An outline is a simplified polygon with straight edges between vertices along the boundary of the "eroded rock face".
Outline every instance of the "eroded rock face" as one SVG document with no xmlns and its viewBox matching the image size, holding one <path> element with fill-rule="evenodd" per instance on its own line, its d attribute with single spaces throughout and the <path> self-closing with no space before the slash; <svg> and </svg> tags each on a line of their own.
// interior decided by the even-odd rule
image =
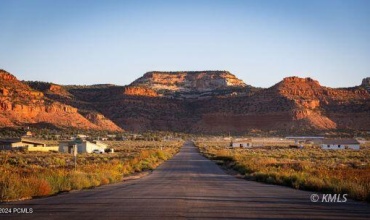
<svg viewBox="0 0 370 220">
<path fill-rule="evenodd" d="M 124 89 L 124 93 L 125 95 L 138 96 L 142 96 L 155 97 L 159 96 L 157 92 L 155 90 L 148 88 L 136 86 L 129 86 Z"/>
<path fill-rule="evenodd" d="M 362 86 L 370 92 L 370 77 L 366 77 L 368 78 L 364 78 L 362 81 L 361 87 Z"/>
<path fill-rule="evenodd" d="M 119 127 L 114 123 L 110 120 L 105 117 L 104 115 L 94 112 L 90 112 L 86 114 L 85 113 L 84 117 L 94 124 L 100 127 L 106 128 L 110 128 L 112 130 L 119 131 L 122 129 Z"/>
<path fill-rule="evenodd" d="M 40 82 L 30 81 L 29 82 L 25 82 L 25 84 L 26 84 L 34 90 L 38 91 L 46 95 L 47 96 L 52 96 L 56 97 L 57 96 L 60 98 L 71 98 L 72 96 L 63 86 L 51 83 Z"/>
<path fill-rule="evenodd" d="M 243 81 L 237 78 L 232 74 L 226 71 L 205 71 L 183 72 L 149 72 L 139 79 L 134 81 L 131 85 L 148 87 L 154 90 L 159 91 L 163 90 L 172 91 L 190 92 L 193 91 L 200 92 L 216 90 L 221 89 L 227 89 L 231 87 L 245 87 L 246 85 Z"/>
<path fill-rule="evenodd" d="M 349 128 L 347 123 L 365 112 L 370 112 L 370 106 L 366 100 L 370 100 L 370 93 L 360 87 L 336 89 L 321 86 L 317 81 L 309 78 L 289 77 L 274 86 L 281 95 L 294 102 L 296 106 L 292 110 L 293 120 L 305 120 L 308 127 L 312 127 L 318 129 L 324 129 Z M 361 127 L 365 129 L 369 127 L 370 120 L 366 118 L 363 118 L 363 122 L 359 122 L 356 126 L 352 122 L 352 126 L 357 127 Z"/>
<path fill-rule="evenodd" d="M 9 81 L 13 81 L 17 80 L 16 77 L 4 70 L 0 69 L 0 80 Z"/>
</svg>

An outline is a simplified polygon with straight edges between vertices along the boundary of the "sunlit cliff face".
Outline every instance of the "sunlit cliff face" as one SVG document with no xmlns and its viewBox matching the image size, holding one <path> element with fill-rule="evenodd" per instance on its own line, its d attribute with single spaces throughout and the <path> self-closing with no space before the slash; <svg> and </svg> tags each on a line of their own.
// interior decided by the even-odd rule
<svg viewBox="0 0 370 220">
<path fill-rule="evenodd" d="M 196 71 L 194 72 L 148 72 L 142 77 L 132 83 L 131 85 L 137 85 L 146 86 L 156 90 L 183 91 L 183 92 L 190 91 L 210 91 L 218 89 L 226 89 L 232 87 L 245 87 L 246 85 L 243 81 L 237 78 L 229 72 L 225 71 Z"/>
</svg>

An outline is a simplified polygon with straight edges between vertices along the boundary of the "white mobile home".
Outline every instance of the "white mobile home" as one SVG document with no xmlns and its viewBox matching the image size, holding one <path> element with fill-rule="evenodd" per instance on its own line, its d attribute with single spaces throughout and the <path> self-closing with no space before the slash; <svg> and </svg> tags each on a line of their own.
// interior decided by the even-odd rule
<svg viewBox="0 0 370 220">
<path fill-rule="evenodd" d="M 250 139 L 237 139 L 230 142 L 230 147 L 235 148 L 248 148 L 252 147 L 252 140 Z"/>
<path fill-rule="evenodd" d="M 360 148 L 360 144 L 357 140 L 353 139 L 324 139 L 322 142 L 322 149 L 328 149 L 339 150 L 348 149 L 359 150 Z"/>
</svg>

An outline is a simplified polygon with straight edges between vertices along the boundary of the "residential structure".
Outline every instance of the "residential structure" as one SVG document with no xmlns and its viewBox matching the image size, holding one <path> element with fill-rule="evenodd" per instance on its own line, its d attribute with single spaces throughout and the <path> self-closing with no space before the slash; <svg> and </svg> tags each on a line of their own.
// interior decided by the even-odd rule
<svg viewBox="0 0 370 220">
<path fill-rule="evenodd" d="M 19 150 L 38 151 L 57 151 L 59 147 L 55 146 L 48 146 L 42 141 L 26 139 L 22 137 L 23 138 L 5 139 L 1 139 L 0 142 L 0 150 Z"/>
<path fill-rule="evenodd" d="M 237 140 L 232 140 L 230 143 L 230 147 L 235 148 L 249 148 L 253 146 L 252 143 L 252 139 L 235 139 Z"/>
<path fill-rule="evenodd" d="M 71 141 L 63 141 L 59 143 L 59 152 L 69 153 L 73 153 L 73 148 L 76 144 L 77 148 L 77 153 L 91 153 L 95 150 L 105 150 L 107 147 L 107 145 L 103 143 L 98 141 L 92 142 L 84 140 L 78 139 Z"/>
<path fill-rule="evenodd" d="M 337 150 L 348 149 L 359 150 L 360 148 L 360 144 L 357 140 L 353 139 L 324 139 L 322 142 L 322 149 L 330 149 Z"/>
</svg>

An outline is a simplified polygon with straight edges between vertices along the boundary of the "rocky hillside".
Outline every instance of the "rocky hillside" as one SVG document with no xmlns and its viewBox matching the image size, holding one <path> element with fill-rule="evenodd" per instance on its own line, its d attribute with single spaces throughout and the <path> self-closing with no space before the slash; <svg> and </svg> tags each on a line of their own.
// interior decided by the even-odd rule
<svg viewBox="0 0 370 220">
<path fill-rule="evenodd" d="M 341 130 L 370 130 L 370 119 L 368 116 L 370 112 L 370 93 L 361 87 L 357 87 L 342 89 L 334 89 L 322 86 L 315 80 L 308 78 L 289 77 L 269 88 L 261 90 L 248 97 L 240 97 L 225 99 L 213 99 L 203 103 L 200 111 L 202 115 L 201 119 L 196 124 L 194 129 L 198 131 L 211 131 L 215 133 L 220 133 L 233 132 L 240 133 L 257 129 L 260 130 L 267 130 L 286 131 L 282 133 L 310 133 L 310 131 Z"/>
<path fill-rule="evenodd" d="M 12 75 L 3 71 L 1 75 L 0 97 L 1 103 L 0 126 L 11 126 L 44 122 L 63 127 L 82 127 L 92 129 L 125 130 L 138 132 L 152 130 L 171 131 L 195 133 L 210 133 L 219 134 L 234 133 L 243 134 L 253 131 L 276 131 L 280 133 L 299 134 L 325 131 L 348 130 L 370 130 L 370 105 L 369 78 L 363 80 L 362 85 L 349 88 L 335 89 L 323 86 L 317 81 L 310 78 L 288 77 L 268 89 L 255 88 L 244 83 L 228 72 L 224 71 L 176 72 L 150 72 L 127 86 L 105 85 L 79 86 L 63 86 L 50 83 L 32 82 L 20 82 Z"/>
<path fill-rule="evenodd" d="M 0 126 L 7 127 L 27 125 L 29 126 L 41 124 L 46 125 L 50 125 L 54 127 L 66 128 L 70 127 L 84 129 L 109 130 L 118 131 L 122 129 L 103 116 L 95 113 L 97 116 L 95 118 L 91 116 L 85 117 L 80 113 L 78 107 L 73 107 L 63 102 L 58 101 L 52 96 L 56 94 L 70 98 L 72 95 L 65 91 L 63 87 L 54 84 L 40 83 L 38 89 L 31 88 L 28 84 L 21 82 L 13 75 L 3 70 L 0 70 Z M 34 82 L 29 84 L 35 85 L 38 84 Z"/>
<path fill-rule="evenodd" d="M 370 95 L 368 91 L 360 87 L 347 88 L 343 89 L 334 89 L 322 86 L 316 81 L 309 78 L 304 79 L 295 77 L 284 78 L 283 82 L 279 83 L 277 86 L 278 92 L 288 99 L 294 102 L 295 106 L 294 112 L 294 119 L 300 120 L 303 119 L 307 121 L 313 128 L 326 129 L 347 129 L 351 128 L 360 129 L 365 129 L 370 128 L 370 118 L 365 116 L 370 113 Z"/>
</svg>

